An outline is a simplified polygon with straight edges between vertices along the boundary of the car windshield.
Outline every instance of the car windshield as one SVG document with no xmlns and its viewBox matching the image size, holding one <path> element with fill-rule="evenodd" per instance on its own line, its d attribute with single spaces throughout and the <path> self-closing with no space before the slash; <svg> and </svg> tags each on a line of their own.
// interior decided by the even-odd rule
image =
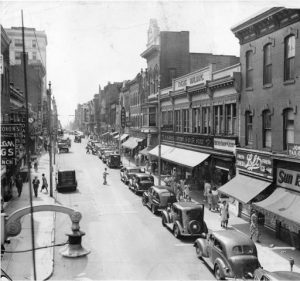
<svg viewBox="0 0 300 281">
<path fill-rule="evenodd" d="M 186 216 L 187 216 L 189 220 L 194 220 L 201 221 L 202 219 L 202 213 L 200 209 L 193 209 L 195 210 L 190 210 L 186 211 Z"/>
<path fill-rule="evenodd" d="M 154 180 L 150 177 L 142 177 L 141 176 L 140 181 L 152 181 Z"/>
<path fill-rule="evenodd" d="M 140 169 L 129 169 L 128 172 L 131 173 L 139 173 L 140 171 Z"/>
<path fill-rule="evenodd" d="M 249 245 L 237 245 L 232 248 L 232 254 L 235 255 L 249 255 L 254 254 L 254 248 Z"/>
</svg>

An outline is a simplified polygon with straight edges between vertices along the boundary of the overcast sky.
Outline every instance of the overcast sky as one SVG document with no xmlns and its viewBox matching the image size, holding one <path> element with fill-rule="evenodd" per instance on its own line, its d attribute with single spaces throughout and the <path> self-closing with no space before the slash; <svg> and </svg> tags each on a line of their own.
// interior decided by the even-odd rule
<svg viewBox="0 0 300 281">
<path fill-rule="evenodd" d="M 231 27 L 265 8 L 275 6 L 300 7 L 299 1 L 257 1 L 253 0 L 245 1 L 241 0 L 227 1 L 223 0 L 215 1 L 202 1 L 197 1 L 19 1 L 0 1 L 0 16 L 1 24 L 6 28 L 13 26 L 21 26 L 21 9 L 23 9 L 24 19 L 24 25 L 45 31 L 48 39 L 47 54 L 47 78 L 52 84 L 53 94 L 57 101 L 60 119 L 65 126 L 73 117 L 77 104 L 89 101 L 97 91 L 100 84 L 102 88 L 109 82 L 119 82 L 134 78 L 141 68 L 146 68 L 146 62 L 140 55 L 146 48 L 148 27 L 151 18 L 156 18 L 161 31 L 180 31 L 184 30 L 190 32 L 190 52 L 204 52 L 239 56 L 239 43 L 231 31 Z"/>
</svg>

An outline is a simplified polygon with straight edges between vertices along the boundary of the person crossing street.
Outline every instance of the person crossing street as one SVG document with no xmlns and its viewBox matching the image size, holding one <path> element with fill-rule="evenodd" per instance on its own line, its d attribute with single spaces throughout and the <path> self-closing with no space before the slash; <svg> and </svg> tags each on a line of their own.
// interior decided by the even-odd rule
<svg viewBox="0 0 300 281">
<path fill-rule="evenodd" d="M 104 179 L 103 185 L 107 185 L 107 176 L 108 174 L 107 169 L 106 167 L 103 173 L 103 181 Z"/>
</svg>

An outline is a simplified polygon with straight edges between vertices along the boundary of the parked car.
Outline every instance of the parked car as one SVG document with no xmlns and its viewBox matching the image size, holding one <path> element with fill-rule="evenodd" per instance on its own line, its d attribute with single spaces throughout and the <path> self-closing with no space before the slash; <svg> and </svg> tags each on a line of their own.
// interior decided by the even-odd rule
<svg viewBox="0 0 300 281">
<path fill-rule="evenodd" d="M 144 173 L 136 173 L 132 175 L 132 179 L 129 184 L 129 188 L 131 188 L 136 194 L 141 193 L 145 191 L 149 188 L 154 185 L 154 177 L 151 175 Z"/>
<path fill-rule="evenodd" d="M 59 153 L 65 152 L 68 153 L 69 151 L 69 147 L 67 143 L 65 142 L 58 142 L 57 146 L 58 146 Z"/>
<path fill-rule="evenodd" d="M 207 233 L 208 231 L 206 224 L 204 220 L 204 204 L 202 204 L 191 202 L 176 202 L 171 205 L 171 207 L 166 209 L 162 211 L 162 225 L 170 229 L 173 233 L 176 238 L 180 238 L 183 236 L 199 236 L 203 233 Z"/>
<path fill-rule="evenodd" d="M 227 278 L 233 278 L 248 279 L 253 278 L 254 271 L 260 266 L 257 255 L 257 250 L 254 242 L 249 237 L 244 234 L 234 230 L 223 230 L 211 232 L 196 240 L 194 244 L 198 258 L 204 259 L 213 270 L 217 280 L 221 280 Z"/>
<path fill-rule="evenodd" d="M 111 153 L 113 154 L 108 155 L 106 162 L 107 166 L 110 168 L 120 168 L 122 164 L 121 162 L 121 158 L 120 154 L 116 153 Z"/>
<path fill-rule="evenodd" d="M 75 191 L 77 188 L 77 183 L 75 170 L 59 170 L 57 175 L 57 179 L 56 186 L 57 191 Z"/>
<path fill-rule="evenodd" d="M 157 213 L 157 211 L 160 211 L 167 208 L 172 203 L 176 202 L 176 197 L 174 193 L 169 191 L 163 186 L 151 186 L 150 188 L 143 193 L 142 202 L 143 206 L 148 206 L 151 210 L 153 214 Z"/>
<path fill-rule="evenodd" d="M 132 181 L 132 176 L 137 173 L 145 173 L 145 170 L 141 168 L 135 167 L 126 166 L 121 168 L 120 173 L 121 181 L 122 181 L 126 184 L 130 184 L 131 179 Z"/>
<path fill-rule="evenodd" d="M 75 143 L 81 143 L 81 137 L 77 135 L 75 135 L 74 140 Z"/>
<path fill-rule="evenodd" d="M 102 158 L 102 162 L 106 164 L 107 160 L 107 159 L 109 156 L 110 155 L 116 152 L 113 150 L 107 150 L 103 153 Z"/>
<path fill-rule="evenodd" d="M 98 154 L 99 159 L 103 160 L 102 159 L 104 156 L 105 152 L 110 151 L 116 151 L 114 150 L 116 149 L 111 146 L 103 146 L 99 149 Z"/>
<path fill-rule="evenodd" d="M 254 280 L 268 281 L 287 280 L 300 280 L 300 273 L 291 271 L 277 271 L 271 272 L 266 270 L 262 268 L 259 268 L 254 271 Z"/>
</svg>

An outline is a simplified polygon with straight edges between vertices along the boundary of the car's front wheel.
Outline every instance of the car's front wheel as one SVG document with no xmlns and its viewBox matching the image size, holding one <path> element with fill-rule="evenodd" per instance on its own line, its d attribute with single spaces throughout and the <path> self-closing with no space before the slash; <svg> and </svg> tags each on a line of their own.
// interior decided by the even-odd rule
<svg viewBox="0 0 300 281">
<path fill-rule="evenodd" d="M 219 280 L 223 280 L 225 279 L 218 264 L 216 264 L 214 270 L 214 274 L 216 279 Z"/>
<path fill-rule="evenodd" d="M 180 238 L 180 231 L 178 226 L 176 225 L 175 224 L 173 231 L 173 235 L 174 233 L 175 238 Z"/>
</svg>

